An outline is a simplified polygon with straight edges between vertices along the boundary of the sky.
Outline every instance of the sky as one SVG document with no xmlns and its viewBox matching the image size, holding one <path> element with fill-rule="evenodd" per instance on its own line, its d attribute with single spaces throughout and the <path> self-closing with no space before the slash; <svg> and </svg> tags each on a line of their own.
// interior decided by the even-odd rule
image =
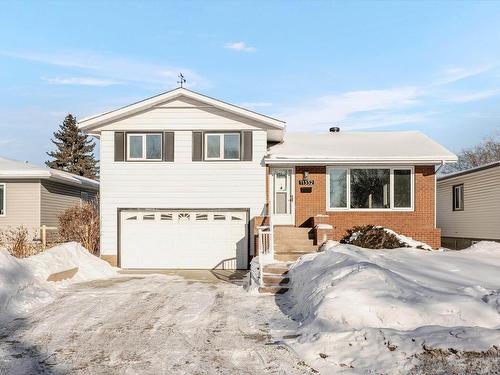
<svg viewBox="0 0 500 375">
<path fill-rule="evenodd" d="M 182 71 L 189 89 L 287 121 L 287 131 L 325 132 L 331 126 L 339 126 L 342 131 L 381 131 L 420 130 L 455 152 L 500 132 L 500 2 L 454 2 L 256 1 L 70 1 L 0 1 L 0 156 L 40 164 L 47 160 L 46 152 L 54 148 L 50 140 L 68 112 L 80 118 L 122 106 L 177 87 L 177 75 Z"/>
</svg>

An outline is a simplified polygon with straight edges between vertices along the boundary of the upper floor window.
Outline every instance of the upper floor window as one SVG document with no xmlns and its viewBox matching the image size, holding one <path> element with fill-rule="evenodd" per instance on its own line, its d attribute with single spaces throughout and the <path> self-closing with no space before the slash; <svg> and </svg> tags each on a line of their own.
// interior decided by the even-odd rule
<svg viewBox="0 0 500 375">
<path fill-rule="evenodd" d="M 464 184 L 459 184 L 461 185 L 457 185 L 453 186 L 453 211 L 460 211 L 464 210 Z"/>
<path fill-rule="evenodd" d="M 162 160 L 162 134 L 156 133 L 140 134 L 132 133 L 127 135 L 127 160 Z"/>
<path fill-rule="evenodd" d="M 6 184 L 2 183 L 1 185 L 0 183 L 0 216 L 5 216 L 6 195 Z"/>
<path fill-rule="evenodd" d="M 240 133 L 205 133 L 205 160 L 240 160 Z"/>
<path fill-rule="evenodd" d="M 328 169 L 328 178 L 327 182 L 328 190 L 328 209 L 385 209 L 408 210 L 413 208 L 413 174 L 411 168 L 360 168 L 332 167 Z"/>
</svg>

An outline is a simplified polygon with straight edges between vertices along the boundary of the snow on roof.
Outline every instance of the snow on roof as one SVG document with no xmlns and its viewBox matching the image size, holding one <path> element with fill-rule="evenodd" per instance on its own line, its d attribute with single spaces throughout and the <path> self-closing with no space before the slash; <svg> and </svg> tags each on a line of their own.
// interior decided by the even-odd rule
<svg viewBox="0 0 500 375">
<path fill-rule="evenodd" d="M 75 185 L 82 185 L 88 187 L 99 188 L 99 182 L 91 179 L 66 172 L 49 168 L 33 165 L 26 162 L 23 162 L 0 157 L 0 178 L 30 178 L 53 179 Z"/>
<path fill-rule="evenodd" d="M 437 178 L 438 181 L 440 181 L 469 174 L 496 167 L 500 167 L 500 161 L 496 161 L 476 167 L 475 167 L 465 170 L 451 173 L 442 175 Z"/>
<path fill-rule="evenodd" d="M 402 131 L 400 132 L 356 132 L 302 133 L 286 133 L 282 143 L 271 146 L 265 163 L 273 164 L 291 162 L 350 162 L 354 163 L 403 162 L 431 163 L 438 164 L 442 162 L 455 162 L 457 157 L 445 148 L 419 131 Z"/>
</svg>

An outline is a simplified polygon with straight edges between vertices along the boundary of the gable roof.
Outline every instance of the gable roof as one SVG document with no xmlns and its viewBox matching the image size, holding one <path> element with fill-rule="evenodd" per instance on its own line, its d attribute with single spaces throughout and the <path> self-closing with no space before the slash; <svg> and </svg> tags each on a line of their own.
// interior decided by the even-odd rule
<svg viewBox="0 0 500 375">
<path fill-rule="evenodd" d="M 498 167 L 500 167 L 500 161 L 496 161 L 481 166 L 475 167 L 465 170 L 447 174 L 442 175 L 437 178 L 438 181 L 441 181 L 449 179 L 466 175 L 493 168 Z"/>
<path fill-rule="evenodd" d="M 0 157 L 0 178 L 24 179 L 28 178 L 33 179 L 50 179 L 69 184 L 83 186 L 88 188 L 99 189 L 99 182 L 91 179 L 66 172 L 49 168 L 38 166 L 23 162 Z"/>
<path fill-rule="evenodd" d="M 157 105 L 182 96 L 199 101 L 206 104 L 237 115 L 257 121 L 279 130 L 284 130 L 285 126 L 285 122 L 266 115 L 260 114 L 226 102 L 183 88 L 178 88 L 160 94 L 140 101 L 117 109 L 85 118 L 78 122 L 79 127 L 83 130 L 95 130 L 100 127 L 120 119 L 151 108 Z"/>
<path fill-rule="evenodd" d="M 292 163 L 307 163 L 311 164 L 332 163 L 367 163 L 371 164 L 384 163 L 401 163 L 408 162 L 422 164 L 426 163 L 435 164 L 450 162 L 456 162 L 457 157 L 445 148 L 419 131 L 403 131 L 401 132 L 364 132 L 290 133 L 286 134 L 282 143 L 270 147 L 268 155 L 265 160 L 267 164 Z"/>
</svg>

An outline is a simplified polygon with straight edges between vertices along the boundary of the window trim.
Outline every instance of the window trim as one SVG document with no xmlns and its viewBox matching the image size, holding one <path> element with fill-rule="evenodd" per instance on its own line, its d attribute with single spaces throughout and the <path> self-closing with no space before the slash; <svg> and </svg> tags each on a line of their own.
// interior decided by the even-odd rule
<svg viewBox="0 0 500 375">
<path fill-rule="evenodd" d="M 203 138 L 203 155 L 205 161 L 240 161 L 242 156 L 242 137 L 240 132 L 205 132 Z M 234 135 L 238 136 L 239 154 L 237 158 L 225 158 L 224 149 L 224 139 L 226 135 Z M 208 136 L 219 136 L 219 157 L 208 157 Z"/>
<path fill-rule="evenodd" d="M 402 165 L 403 166 L 373 165 L 368 166 L 364 165 L 330 165 L 326 167 L 326 212 L 390 212 L 394 211 L 401 212 L 411 212 L 415 211 L 415 170 L 414 166 Z M 390 208 L 351 208 L 351 190 L 350 181 L 351 169 L 390 169 Z M 329 171 L 332 169 L 347 169 L 346 177 L 347 181 L 346 187 L 347 199 L 347 207 L 340 207 L 336 208 L 330 207 L 330 176 Z M 410 207 L 394 207 L 394 170 L 410 170 L 411 180 L 410 184 L 411 190 L 411 203 Z"/>
<path fill-rule="evenodd" d="M 0 213 L 0 217 L 5 217 L 6 215 L 7 208 L 6 193 L 7 187 L 7 183 L 0 183 L 1 186 L 3 186 L 3 213 Z"/>
<path fill-rule="evenodd" d="M 453 185 L 452 188 L 452 210 L 455 211 L 464 211 L 464 203 L 465 199 L 464 190 L 464 185 L 462 182 L 461 184 Z M 457 208 L 455 205 L 456 194 L 456 190 L 457 188 L 461 188 L 461 199 L 460 201 L 461 205 L 462 206 Z"/>
<path fill-rule="evenodd" d="M 153 161 L 151 162 L 163 161 L 163 154 L 164 150 L 163 149 L 164 145 L 163 144 L 163 133 L 159 132 L 146 132 L 144 133 L 126 133 L 126 161 Z M 146 157 L 147 153 L 146 144 L 146 140 L 147 136 L 151 136 L 153 135 L 160 136 L 160 158 L 156 158 L 152 159 Z M 138 158 L 134 158 L 130 157 L 130 136 L 142 136 L 142 157 Z"/>
</svg>

